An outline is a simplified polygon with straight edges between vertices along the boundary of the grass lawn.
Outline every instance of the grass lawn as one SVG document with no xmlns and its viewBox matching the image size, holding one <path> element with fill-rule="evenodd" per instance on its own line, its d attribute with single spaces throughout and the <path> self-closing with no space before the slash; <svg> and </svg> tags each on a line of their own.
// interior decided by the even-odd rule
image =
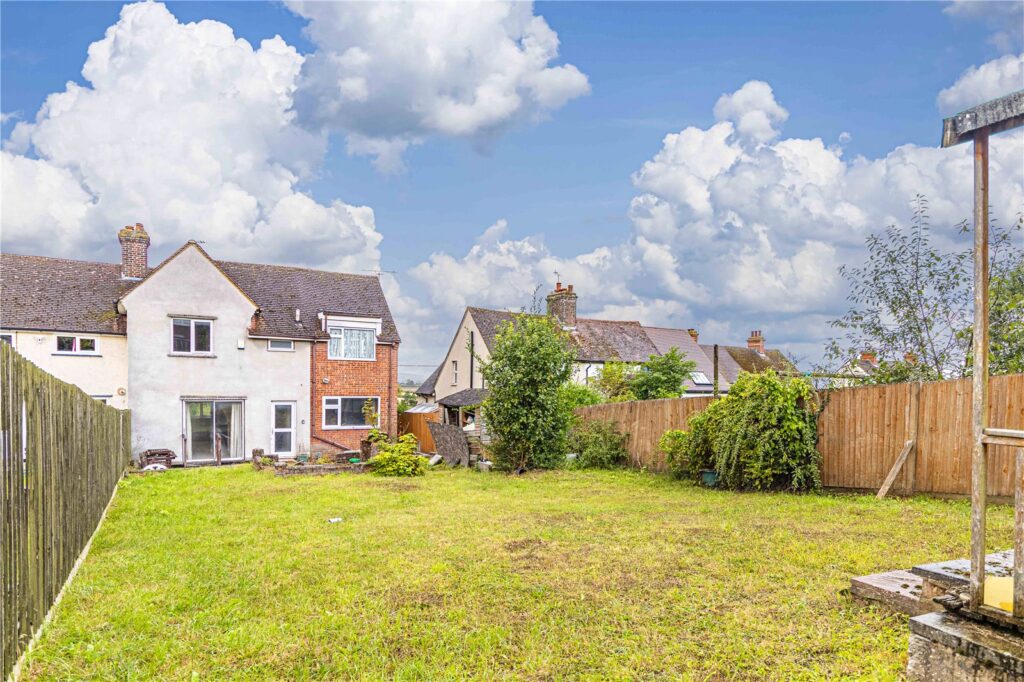
<svg viewBox="0 0 1024 682">
<path fill-rule="evenodd" d="M 350 475 L 281 478 L 246 467 L 183 470 L 126 479 L 88 557 L 31 659 L 25 679 L 496 679 L 706 679 L 897 678 L 904 670 L 908 631 L 905 617 L 855 603 L 843 593 L 851 576 L 968 554 L 968 503 L 922 499 L 877 501 L 871 496 L 740 494 L 704 490 L 642 472 L 556 472 L 519 477 L 446 470 L 413 481 Z M 1011 545 L 1011 510 L 998 506 L 989 513 L 992 548 Z"/>
</svg>

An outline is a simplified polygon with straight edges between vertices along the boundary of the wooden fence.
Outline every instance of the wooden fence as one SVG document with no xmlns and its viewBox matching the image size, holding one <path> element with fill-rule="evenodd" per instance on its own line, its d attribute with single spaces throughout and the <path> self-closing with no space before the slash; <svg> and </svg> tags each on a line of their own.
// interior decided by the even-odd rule
<svg viewBox="0 0 1024 682">
<path fill-rule="evenodd" d="M 53 377 L 24 359 L 5 343 L 0 343 L 0 551 L 0 624 L 0 658 L 5 679 L 42 624 L 99 523 L 130 458 L 130 413 L 106 406 L 78 389 Z"/>
<path fill-rule="evenodd" d="M 427 425 L 432 422 L 439 423 L 441 419 L 441 414 L 439 410 L 432 413 L 413 413 L 405 412 L 398 415 L 399 434 L 403 435 L 409 433 L 413 434 L 417 439 L 420 451 L 424 453 L 436 453 L 436 448 L 433 437 Z"/>
<path fill-rule="evenodd" d="M 857 387 L 826 391 L 823 397 L 826 402 L 818 421 L 818 448 L 822 455 L 822 477 L 825 487 L 873 490 L 879 489 L 907 439 L 916 443 L 892 489 L 898 493 L 970 494 L 971 425 L 971 385 L 969 379 L 939 382 Z M 583 418 L 613 420 L 630 435 L 630 455 L 635 466 L 663 472 L 666 468 L 663 454 L 658 451 L 657 442 L 663 432 L 671 428 L 685 429 L 690 417 L 702 411 L 712 399 L 704 397 L 596 405 L 577 410 Z M 1024 430 L 1024 374 L 994 377 L 990 381 L 990 427 Z M 990 494 L 1000 496 L 1013 495 L 1013 448 L 1002 446 L 990 448 L 988 478 Z"/>
</svg>

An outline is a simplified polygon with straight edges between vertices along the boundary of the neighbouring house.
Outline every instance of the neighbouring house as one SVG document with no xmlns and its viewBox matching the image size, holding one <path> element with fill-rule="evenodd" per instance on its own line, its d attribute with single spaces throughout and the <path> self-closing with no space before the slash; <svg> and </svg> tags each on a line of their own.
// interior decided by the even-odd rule
<svg viewBox="0 0 1024 682">
<path fill-rule="evenodd" d="M 735 382 L 741 372 L 758 373 L 771 369 L 780 374 L 794 374 L 798 372 L 797 368 L 780 350 L 767 348 L 765 338 L 760 330 L 753 330 L 748 338 L 746 347 L 726 345 L 719 345 L 720 377 L 724 377 L 727 382 L 731 384 Z M 701 344 L 706 356 L 711 357 L 714 349 L 713 345 Z"/>
<path fill-rule="evenodd" d="M 696 362 L 696 368 L 684 382 L 686 394 L 713 394 L 715 370 L 713 359 L 713 351 L 707 354 L 698 342 L 699 334 L 695 328 L 680 329 L 644 326 L 645 331 L 656 347 L 659 354 L 668 353 L 671 348 L 676 347 L 684 359 Z M 720 393 L 727 393 L 731 382 L 726 378 L 721 366 L 723 353 L 720 346 L 720 353 L 718 381 L 718 389 Z"/>
<path fill-rule="evenodd" d="M 0 329 L 24 355 L 52 373 L 96 396 L 111 392 L 120 398 L 111 403 L 132 409 L 134 452 L 155 448 L 173 450 L 177 464 L 204 464 L 246 460 L 254 448 L 286 458 L 310 451 L 355 449 L 374 425 L 392 434 L 397 431 L 397 376 L 399 336 L 377 277 L 272 265 L 215 261 L 193 240 L 183 245 L 154 269 L 148 267 L 149 236 L 141 225 L 121 229 L 122 263 L 108 264 L 4 254 L 0 273 L 3 307 L 0 311 Z M 50 345 L 56 349 L 47 355 L 36 348 Z M 367 424 L 366 406 L 375 422 Z"/>
<path fill-rule="evenodd" d="M 877 371 L 879 363 L 876 352 L 869 350 L 863 350 L 858 358 L 850 360 L 841 367 L 838 372 L 839 377 L 833 378 L 829 383 L 830 388 L 843 388 L 857 385 L 864 379 L 868 378 Z M 907 362 L 912 358 L 913 354 L 908 354 Z"/>
</svg>

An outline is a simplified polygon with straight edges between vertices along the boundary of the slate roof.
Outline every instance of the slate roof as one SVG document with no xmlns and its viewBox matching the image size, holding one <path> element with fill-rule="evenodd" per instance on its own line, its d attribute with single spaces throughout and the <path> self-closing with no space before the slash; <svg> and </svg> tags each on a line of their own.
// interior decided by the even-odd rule
<svg viewBox="0 0 1024 682">
<path fill-rule="evenodd" d="M 32 256 L 1 254 L 0 266 L 0 327 L 9 328 L 98 333 L 125 334 L 125 317 L 116 312 L 116 301 L 140 282 L 121 279 L 121 265 Z M 389 344 L 400 340 L 394 321 L 377 277 L 273 265 L 213 261 L 223 272 L 259 306 L 261 312 L 251 330 L 252 335 L 305 339 L 325 337 L 318 324 L 317 313 L 323 312 L 347 316 L 382 318 L 382 330 L 378 340 Z M 295 323 L 295 308 L 301 311 L 301 322 Z"/>
<path fill-rule="evenodd" d="M 650 355 L 659 353 L 638 321 L 613 321 L 577 318 L 577 328 L 569 333 L 579 352 L 578 360 L 582 362 L 605 362 L 611 360 L 618 360 L 628 362 L 642 362 L 648 360 Z M 488 349 L 492 348 L 494 341 L 504 324 L 515 320 L 517 313 L 472 307 L 467 308 L 472 316 Z"/>
<path fill-rule="evenodd" d="M 417 395 L 428 396 L 434 394 L 437 380 L 443 368 L 443 364 L 437 367 L 428 377 L 415 392 Z"/>
<path fill-rule="evenodd" d="M 734 383 L 741 371 L 755 373 L 773 369 L 778 372 L 797 372 L 796 368 L 784 355 L 781 351 L 767 348 L 765 354 L 759 353 L 755 350 L 745 347 L 720 345 L 720 369 L 730 383 Z M 702 344 L 701 348 L 708 354 L 713 353 L 713 345 Z"/>
<path fill-rule="evenodd" d="M 96 333 L 125 335 L 125 317 L 117 313 L 116 302 L 136 281 L 121 279 L 121 264 L 104 263 L 0 253 L 0 327 L 7 329 L 54 330 L 82 333 Z"/>
<path fill-rule="evenodd" d="M 678 348 L 684 359 L 696 362 L 696 371 L 702 372 L 713 382 L 714 378 L 713 350 L 707 351 L 692 338 L 687 330 L 681 329 L 653 327 L 645 326 L 644 329 L 660 354 L 665 354 L 673 347 Z M 698 393 L 713 393 L 713 384 L 707 385 L 696 384 L 688 377 L 684 383 L 687 392 Z M 719 390 L 723 392 L 727 391 L 730 383 L 727 379 L 725 373 L 720 366 L 719 377 Z M 723 353 L 720 346 L 720 356 L 719 361 L 721 366 Z"/>
<path fill-rule="evenodd" d="M 487 394 L 487 390 L 480 388 L 468 388 L 436 400 L 437 403 L 447 407 L 463 407 L 479 405 L 483 402 Z"/>
</svg>

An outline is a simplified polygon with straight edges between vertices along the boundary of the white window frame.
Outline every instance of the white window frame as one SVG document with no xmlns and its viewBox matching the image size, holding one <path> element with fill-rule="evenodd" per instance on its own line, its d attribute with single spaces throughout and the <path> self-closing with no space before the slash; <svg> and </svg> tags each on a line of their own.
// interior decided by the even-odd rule
<svg viewBox="0 0 1024 682">
<path fill-rule="evenodd" d="M 334 338 L 334 332 L 340 332 L 342 355 L 335 355 L 331 353 L 331 344 L 329 339 L 327 352 L 329 360 L 338 360 L 372 362 L 376 361 L 376 346 L 378 334 L 374 328 L 366 326 L 354 326 L 330 325 L 328 328 L 328 335 Z M 344 335 L 345 331 L 357 331 L 364 332 L 369 331 L 373 332 L 374 338 L 371 345 L 372 351 L 372 357 L 366 358 L 344 356 L 344 349 L 345 348 Z"/>
<path fill-rule="evenodd" d="M 458 360 L 451 360 L 451 366 L 453 378 L 451 384 L 453 386 L 458 386 Z"/>
<path fill-rule="evenodd" d="M 213 318 L 204 318 L 182 317 L 171 317 L 170 322 L 170 355 L 179 356 L 213 356 L 214 340 Z M 175 323 L 181 321 L 190 323 L 190 351 L 176 351 L 174 347 L 174 331 Z M 209 325 L 209 332 L 210 346 L 209 350 L 203 351 L 195 351 L 195 328 L 197 323 L 204 323 Z"/>
<path fill-rule="evenodd" d="M 714 384 L 707 376 L 704 372 L 698 371 L 694 371 L 690 373 L 690 378 L 692 382 L 696 385 L 703 386 L 709 386 Z M 702 381 L 698 380 L 698 376 L 704 380 Z"/>
<path fill-rule="evenodd" d="M 338 396 L 322 396 L 321 423 L 322 430 L 362 430 L 380 428 L 381 406 L 381 396 L 350 396 L 344 395 Z M 340 401 L 344 399 L 350 399 L 359 400 L 362 405 L 366 400 L 372 399 L 377 401 L 377 423 L 373 425 L 340 425 Z M 338 409 L 338 425 L 327 425 L 326 416 L 328 410 L 327 403 L 328 400 L 335 400 L 339 401 L 334 409 Z"/>
<path fill-rule="evenodd" d="M 293 456 L 296 454 L 297 426 L 297 403 L 294 401 L 271 401 L 271 435 L 270 446 L 271 454 L 278 455 Z M 280 428 L 276 426 L 276 408 L 283 405 L 291 408 L 291 428 Z M 275 448 L 277 432 L 289 432 L 291 435 L 291 448 L 288 452 L 282 451 L 277 451 Z"/>
<path fill-rule="evenodd" d="M 267 350 L 270 352 L 294 352 L 294 341 L 287 339 L 267 339 Z M 281 348 L 274 348 L 272 344 L 281 343 L 288 344 L 287 347 Z"/>
<path fill-rule="evenodd" d="M 17 348 L 16 342 L 17 334 L 13 331 L 0 331 L 0 337 L 9 337 L 9 345 L 13 348 Z"/>
<path fill-rule="evenodd" d="M 99 356 L 99 350 L 98 337 L 86 335 L 82 336 L 73 334 L 57 334 L 55 337 L 55 349 L 52 355 L 73 356 Z M 70 338 L 74 340 L 74 349 L 70 351 L 61 351 L 57 345 L 60 338 Z M 93 342 L 94 350 L 84 351 L 80 350 L 82 340 L 89 340 Z"/>
</svg>

